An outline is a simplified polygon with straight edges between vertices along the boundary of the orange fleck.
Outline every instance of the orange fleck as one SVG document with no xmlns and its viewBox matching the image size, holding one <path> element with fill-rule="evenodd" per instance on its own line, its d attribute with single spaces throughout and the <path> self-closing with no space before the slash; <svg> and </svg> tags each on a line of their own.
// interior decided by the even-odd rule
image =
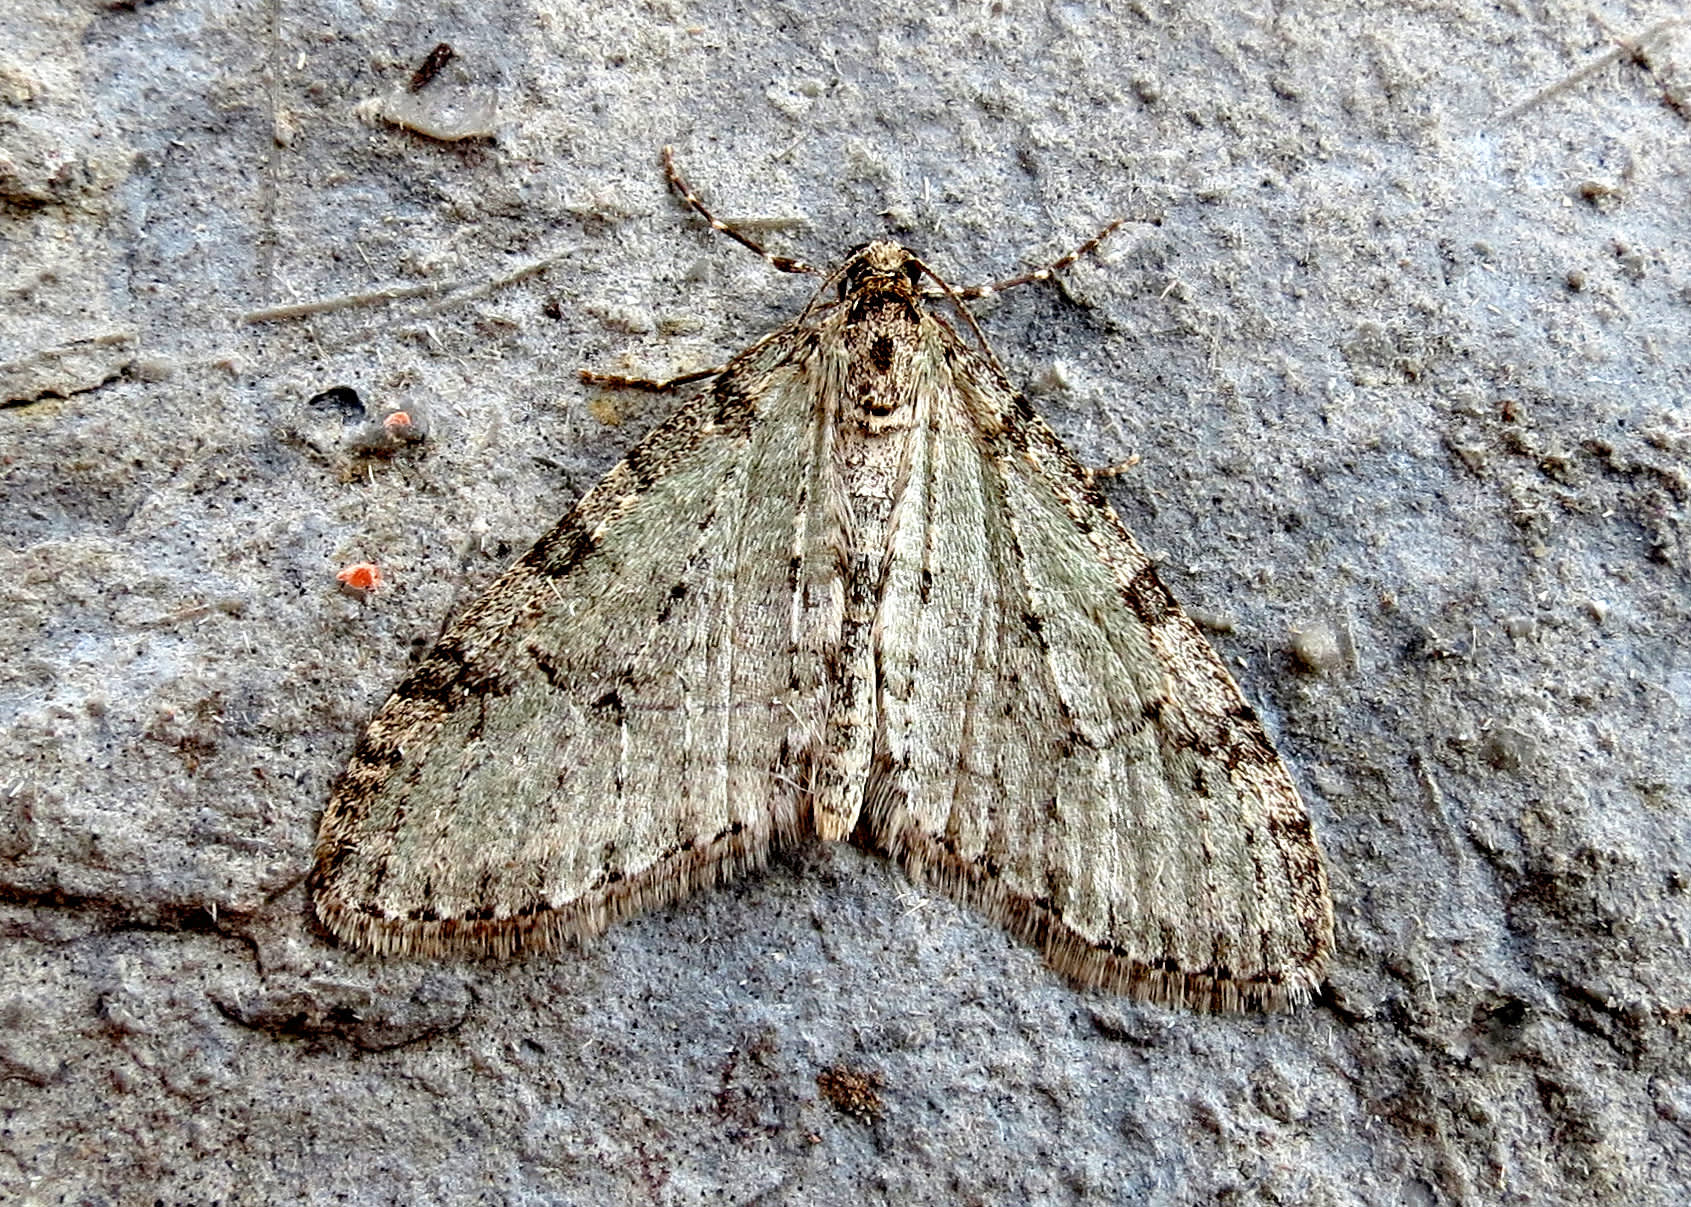
<svg viewBox="0 0 1691 1207">
<path fill-rule="evenodd" d="M 363 594 L 373 593 L 382 586 L 382 577 L 380 569 L 373 563 L 361 562 L 346 567 L 337 574 L 337 579 L 348 591 Z"/>
</svg>

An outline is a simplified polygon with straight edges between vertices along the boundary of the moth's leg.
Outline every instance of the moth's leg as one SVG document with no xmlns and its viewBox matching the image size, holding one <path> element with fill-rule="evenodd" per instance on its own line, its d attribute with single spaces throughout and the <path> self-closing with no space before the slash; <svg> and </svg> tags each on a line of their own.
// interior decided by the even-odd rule
<svg viewBox="0 0 1691 1207">
<path fill-rule="evenodd" d="M 816 274 L 818 270 L 803 260 L 773 254 L 750 238 L 714 216 L 685 181 L 675 164 L 672 147 L 666 145 L 663 149 L 663 162 L 668 182 L 687 204 L 708 221 L 713 229 L 722 233 L 761 256 L 773 267 L 780 271 L 801 274 Z"/>
<path fill-rule="evenodd" d="M 956 287 L 950 292 L 959 300 L 982 299 L 1011 288 L 1049 280 L 1058 272 L 1094 251 L 1110 235 L 1127 222 L 1125 217 L 1110 223 L 1084 243 L 1049 264 L 1034 271 L 1011 278 L 969 287 Z M 931 293 L 926 296 L 946 296 L 939 293 Z"/>
<path fill-rule="evenodd" d="M 609 388 L 630 389 L 651 392 L 667 392 L 690 384 L 720 376 L 728 366 L 723 365 L 666 379 L 652 379 L 604 373 L 583 369 L 577 372 L 584 382 Z"/>
<path fill-rule="evenodd" d="M 696 371 L 665 379 L 655 379 L 612 374 L 583 369 L 578 371 L 579 377 L 585 382 L 610 388 L 632 389 L 653 392 L 664 392 L 722 375 L 730 368 L 729 363 Z M 762 337 L 741 353 L 742 357 L 751 355 L 772 341 L 782 337 L 785 329 L 778 329 Z"/>
</svg>

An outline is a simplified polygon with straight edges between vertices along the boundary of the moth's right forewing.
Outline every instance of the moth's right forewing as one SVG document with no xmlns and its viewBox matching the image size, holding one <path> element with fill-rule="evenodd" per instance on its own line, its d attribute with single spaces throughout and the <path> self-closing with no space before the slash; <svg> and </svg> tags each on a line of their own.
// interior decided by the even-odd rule
<svg viewBox="0 0 1691 1207">
<path fill-rule="evenodd" d="M 881 754 L 864 813 L 869 837 L 912 870 L 998 918 L 1043 948 L 1053 965 L 1081 983 L 1199 1008 L 1281 1007 L 1305 996 L 1318 980 L 1331 944 L 1331 911 L 1319 854 L 1291 779 L 1220 661 L 1159 581 L 1152 565 L 1050 431 L 985 365 L 936 329 L 929 338 L 947 353 L 910 444 L 909 472 L 897 510 L 878 624 L 881 683 Z"/>
<path fill-rule="evenodd" d="M 771 844 L 799 832 L 804 804 L 793 769 L 821 724 L 812 700 L 794 697 L 794 682 L 821 679 L 821 668 L 801 666 L 790 623 L 794 546 L 813 482 L 800 452 L 816 443 L 809 390 L 787 344 L 775 339 L 757 348 L 652 433 L 455 623 L 376 715 L 330 800 L 320 831 L 313 885 L 321 918 L 342 939 L 378 951 L 507 951 L 597 931 L 610 921 L 762 863 Z"/>
</svg>

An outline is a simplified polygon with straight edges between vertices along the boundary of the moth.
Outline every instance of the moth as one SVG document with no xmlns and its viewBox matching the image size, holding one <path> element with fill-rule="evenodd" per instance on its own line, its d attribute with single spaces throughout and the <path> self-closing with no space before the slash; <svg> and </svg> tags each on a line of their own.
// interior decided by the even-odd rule
<svg viewBox="0 0 1691 1207">
<path fill-rule="evenodd" d="M 999 920 L 1075 984 L 1203 1010 L 1285 1009 L 1318 986 L 1332 945 L 1332 910 L 1321 856 L 1296 786 L 1236 684 L 1089 476 L 1010 382 L 963 302 L 989 290 L 956 290 L 900 243 L 878 238 L 848 253 L 797 317 L 717 368 L 664 383 L 584 375 L 617 386 L 704 383 L 468 608 L 376 713 L 327 803 L 310 880 L 319 918 L 343 942 L 380 953 L 507 955 L 597 933 L 613 921 L 762 867 L 775 849 L 808 840 L 847 840 L 896 860 L 908 874 Z M 664 151 L 670 183 L 710 223 L 788 272 L 816 271 L 765 249 L 710 215 Z M 1092 249 L 1113 227 L 1056 264 L 1000 286 L 1043 280 Z"/>
</svg>

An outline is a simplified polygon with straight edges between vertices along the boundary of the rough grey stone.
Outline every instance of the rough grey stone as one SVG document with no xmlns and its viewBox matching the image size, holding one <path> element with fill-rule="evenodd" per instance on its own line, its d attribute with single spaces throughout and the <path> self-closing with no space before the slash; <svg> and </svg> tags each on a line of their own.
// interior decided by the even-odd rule
<svg viewBox="0 0 1691 1207">
<path fill-rule="evenodd" d="M 1691 1200 L 1691 270 L 1683 184 L 1691 170 L 1691 32 L 1635 2 L 1588 10 L 1477 4 L 1266 6 L 638 4 L 72 4 L 3 0 L 0 61 L 0 787 L 0 1199 L 28 1203 L 1675 1203 Z M 332 946 L 310 922 L 300 885 L 327 785 L 410 654 L 665 411 L 664 399 L 599 397 L 576 382 L 577 367 L 664 373 L 713 364 L 795 310 L 811 288 L 712 236 L 665 193 L 656 158 L 665 141 L 719 210 L 813 261 L 890 231 L 964 283 L 1009 274 L 1060 253 L 1120 212 L 1145 217 L 1055 290 L 1014 291 L 980 312 L 997 350 L 1024 383 L 1063 367 L 1039 405 L 1109 491 L 1194 612 L 1229 617 L 1216 636 L 1307 788 L 1339 907 L 1339 952 L 1323 1000 L 1294 1018 L 1198 1018 L 1072 992 L 999 931 L 852 849 L 795 851 L 767 875 L 618 927 L 586 949 L 504 965 L 364 961 Z M 446 144 L 364 117 L 443 39 L 458 48 L 441 86 L 500 98 L 495 137 Z M 382 453 L 359 425 L 409 407 L 429 416 L 427 439 Z M 1315 675 L 1286 635 L 1343 619 L 1344 652 Z M 875 1086 L 880 1112 L 838 1110 L 816 1080 L 836 1068 Z M 386 585 L 362 604 L 335 589 L 339 568 L 375 561 Z M 369 411 L 348 417 L 311 399 L 345 384 Z"/>
</svg>

